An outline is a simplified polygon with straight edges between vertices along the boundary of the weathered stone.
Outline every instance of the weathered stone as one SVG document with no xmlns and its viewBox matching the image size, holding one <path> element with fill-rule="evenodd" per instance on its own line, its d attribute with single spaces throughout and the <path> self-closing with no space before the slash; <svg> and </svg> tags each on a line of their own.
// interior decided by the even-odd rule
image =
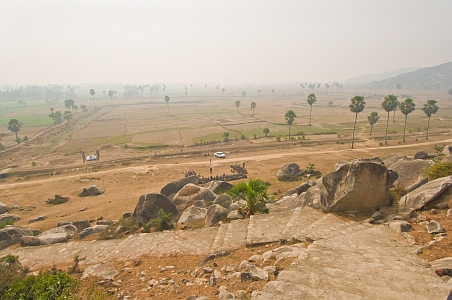
<svg viewBox="0 0 452 300">
<path fill-rule="evenodd" d="M 244 215 L 237 210 L 232 210 L 234 211 L 229 212 L 226 218 L 227 220 L 231 220 L 244 219 L 245 217 Z"/>
<path fill-rule="evenodd" d="M 295 163 L 291 162 L 293 163 L 288 163 L 281 168 L 277 173 L 276 175 L 279 179 L 279 177 L 288 176 L 299 176 L 303 175 L 304 171 L 300 169 L 299 165 Z"/>
<path fill-rule="evenodd" d="M 234 294 L 227 291 L 227 288 L 224 286 L 220 286 L 220 288 L 218 290 L 219 294 L 218 295 L 218 300 L 225 300 L 236 299 Z"/>
<path fill-rule="evenodd" d="M 91 187 L 86 190 L 87 194 L 87 196 L 94 196 L 99 195 L 104 193 L 104 190 L 101 189 L 94 185 L 91 186 Z"/>
<path fill-rule="evenodd" d="M 192 184 L 198 184 L 198 183 L 200 179 L 198 176 L 194 175 L 195 176 L 191 176 L 180 179 L 172 182 L 168 184 L 162 188 L 160 193 L 163 195 L 167 196 L 170 200 L 172 200 L 175 194 L 187 184 L 191 183 Z"/>
<path fill-rule="evenodd" d="M 266 281 L 270 280 L 269 279 L 269 275 L 268 272 L 264 270 L 253 265 L 248 264 L 246 267 L 246 270 L 251 273 L 251 278 L 255 281 L 261 280 Z"/>
<path fill-rule="evenodd" d="M 302 205 L 300 206 L 309 206 L 316 209 L 321 209 L 322 207 L 321 201 L 320 186 L 316 186 L 311 188 L 304 193 L 300 194 L 300 200 L 302 201 Z"/>
<path fill-rule="evenodd" d="M 420 150 L 415 153 L 414 157 L 415 161 L 417 159 L 425 159 L 429 158 L 429 156 L 428 152 Z"/>
<path fill-rule="evenodd" d="M 102 232 L 107 228 L 108 228 L 108 225 L 97 225 L 90 227 L 86 228 L 81 232 L 79 234 L 79 239 L 82 239 L 95 234 Z"/>
<path fill-rule="evenodd" d="M 59 227 L 53 228 L 44 232 L 41 234 L 39 235 L 41 236 L 50 234 L 63 233 L 65 234 L 67 238 L 76 238 L 78 234 L 78 231 L 76 227 L 72 224 L 68 224 Z"/>
<path fill-rule="evenodd" d="M 376 212 L 372 214 L 371 218 L 374 220 L 381 220 L 385 218 L 385 214 L 384 213 L 380 211 L 376 211 Z"/>
<path fill-rule="evenodd" d="M 217 204 L 213 204 L 208 208 L 205 223 L 206 227 L 209 227 L 226 218 L 229 212 L 229 210 Z"/>
<path fill-rule="evenodd" d="M 32 236 L 22 236 L 20 239 L 20 245 L 23 247 L 29 246 L 31 247 L 45 245 L 47 244 L 47 242 L 38 237 Z"/>
<path fill-rule="evenodd" d="M 66 232 L 62 232 L 48 233 L 45 232 L 37 237 L 44 241 L 48 244 L 53 244 L 58 243 L 67 242 L 68 240 Z"/>
<path fill-rule="evenodd" d="M 241 282 L 244 282 L 252 280 L 252 277 L 250 272 L 241 272 L 240 274 L 240 278 Z"/>
<path fill-rule="evenodd" d="M 221 194 L 229 190 L 233 187 L 232 184 L 229 183 L 224 181 L 213 181 L 206 184 L 202 186 L 205 187 L 212 191 L 213 193 L 217 194 Z"/>
<path fill-rule="evenodd" d="M 311 189 L 311 185 L 307 183 L 304 183 L 300 185 L 295 188 L 296 193 L 299 195 L 304 192 L 306 192 L 310 187 Z"/>
<path fill-rule="evenodd" d="M 276 276 L 278 273 L 278 267 L 276 266 L 267 266 L 263 268 L 265 269 L 264 270 L 268 272 L 268 273 Z"/>
<path fill-rule="evenodd" d="M 12 235 L 29 236 L 33 236 L 33 230 L 27 227 L 17 226 L 12 225 L 8 225 L 1 229 L 0 232 L 0 242 L 4 239 L 9 239 Z"/>
<path fill-rule="evenodd" d="M 212 192 L 208 189 L 192 184 L 186 184 L 182 189 L 177 192 L 172 201 L 177 207 L 179 211 L 183 211 L 189 206 L 193 204 L 197 200 L 203 200 L 207 202 L 212 201 L 218 196 Z"/>
<path fill-rule="evenodd" d="M 429 182 L 402 197 L 399 201 L 399 214 L 406 214 L 410 215 L 416 210 L 422 209 L 424 206 L 438 197 L 444 192 L 449 189 L 452 184 L 452 175 L 447 177 L 443 177 Z"/>
<path fill-rule="evenodd" d="M 93 276 L 105 279 L 106 280 L 113 280 L 114 278 L 118 273 L 112 266 L 104 264 L 95 264 L 97 265 L 92 265 L 87 267 L 84 271 L 83 276 L 82 274 L 82 279 L 88 278 L 89 276 Z"/>
<path fill-rule="evenodd" d="M 161 209 L 167 213 L 171 213 L 174 220 L 178 217 L 179 211 L 174 203 L 165 196 L 165 195 L 153 193 L 148 193 L 150 194 L 145 194 L 140 197 L 139 201 L 136 206 L 134 212 L 133 217 L 137 223 L 141 225 L 145 224 L 152 218 L 158 217 L 158 213 L 160 209 Z"/>
<path fill-rule="evenodd" d="M 33 218 L 29 219 L 28 223 L 33 223 L 47 219 L 46 218 L 46 216 L 40 216 Z"/>
<path fill-rule="evenodd" d="M 270 211 L 274 212 L 279 211 L 286 211 L 299 207 L 303 206 L 304 196 L 303 199 L 296 194 L 294 194 L 289 196 L 284 196 L 279 200 L 275 202 L 268 204 L 267 205 Z"/>
<path fill-rule="evenodd" d="M 391 204 L 392 199 L 389 193 L 389 188 L 397 178 L 397 174 L 387 169 L 384 164 L 378 157 L 368 159 L 360 159 L 344 164 L 336 171 L 326 175 L 319 179 L 317 187 L 319 187 L 321 208 L 326 212 L 355 211 L 368 211 L 377 209 L 380 207 Z M 311 188 L 306 193 L 307 196 L 314 188 Z"/>
<path fill-rule="evenodd" d="M 225 194 L 220 194 L 222 195 L 218 195 L 214 200 L 213 204 L 217 204 L 227 209 L 230 209 L 230 206 L 232 203 L 233 202 L 231 197 L 229 195 Z"/>
<path fill-rule="evenodd" d="M 432 221 L 431 220 L 427 226 L 426 225 L 427 231 L 428 233 L 432 234 L 443 233 L 447 231 L 437 222 L 438 221 L 433 220 Z"/>
<path fill-rule="evenodd" d="M 207 208 L 206 202 L 203 200 L 198 200 L 194 202 L 193 206 L 201 208 Z"/>
<path fill-rule="evenodd" d="M 192 205 L 183 211 L 183 212 L 177 223 L 186 223 L 194 220 L 198 220 L 203 219 L 206 217 L 207 213 L 207 209 L 199 207 Z"/>
<path fill-rule="evenodd" d="M 398 177 L 394 184 L 395 187 L 402 190 L 406 192 L 410 192 L 422 185 L 428 182 L 428 178 L 423 170 L 425 168 L 429 166 L 434 164 L 434 162 L 430 160 L 404 160 L 402 159 L 391 165 L 389 169 L 397 173 Z"/>
<path fill-rule="evenodd" d="M 0 215 L 0 223 L 15 222 L 21 219 L 20 216 L 14 214 L 6 213 L 5 213 Z"/>
<path fill-rule="evenodd" d="M 7 205 L 0 202 L 0 215 L 3 214 L 7 213 L 8 211 L 8 207 Z"/>
<path fill-rule="evenodd" d="M 239 210 L 237 209 L 241 206 L 237 203 L 232 203 L 229 209 L 231 210 L 229 211 Z"/>
<path fill-rule="evenodd" d="M 400 160 L 406 160 L 404 161 L 412 160 L 412 158 L 409 158 L 405 155 L 400 154 L 396 153 L 392 153 L 394 154 L 391 154 L 382 158 L 382 160 L 387 168 L 390 169 L 391 169 L 392 165 L 396 163 Z"/>
<path fill-rule="evenodd" d="M 110 225 L 108 226 L 114 225 L 118 223 L 118 220 L 100 220 L 95 223 L 98 225 Z"/>
<path fill-rule="evenodd" d="M 401 233 L 402 232 L 408 232 L 412 230 L 412 225 L 409 223 L 405 221 L 391 221 L 390 223 L 389 221 L 389 226 L 397 232 Z"/>
</svg>

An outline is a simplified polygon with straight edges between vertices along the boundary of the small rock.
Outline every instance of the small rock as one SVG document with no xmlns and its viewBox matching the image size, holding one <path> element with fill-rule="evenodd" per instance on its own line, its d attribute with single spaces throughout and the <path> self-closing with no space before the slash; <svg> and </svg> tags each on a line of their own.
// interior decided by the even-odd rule
<svg viewBox="0 0 452 300">
<path fill-rule="evenodd" d="M 393 222 L 389 222 L 389 226 L 397 232 L 401 233 L 402 232 L 408 232 L 412 230 L 412 225 L 409 223 L 405 221 L 391 221 Z"/>
<path fill-rule="evenodd" d="M 385 214 L 384 213 L 380 211 L 376 211 L 376 212 L 372 214 L 371 218 L 375 220 L 381 220 L 385 218 Z"/>
<path fill-rule="evenodd" d="M 275 266 L 268 266 L 264 267 L 264 270 L 271 274 L 276 276 L 278 273 L 278 268 Z"/>
<path fill-rule="evenodd" d="M 250 272 L 241 272 L 240 274 L 240 278 L 241 282 L 244 282 L 252 280 L 252 277 Z"/>
<path fill-rule="evenodd" d="M 449 209 L 448 203 L 447 202 L 443 202 L 438 204 L 437 203 L 436 208 L 440 210 L 444 210 Z"/>
<path fill-rule="evenodd" d="M 446 232 L 446 231 L 438 222 L 433 220 L 434 221 L 430 221 L 428 225 L 426 226 L 427 228 L 427 232 L 431 234 L 442 233 Z"/>
</svg>

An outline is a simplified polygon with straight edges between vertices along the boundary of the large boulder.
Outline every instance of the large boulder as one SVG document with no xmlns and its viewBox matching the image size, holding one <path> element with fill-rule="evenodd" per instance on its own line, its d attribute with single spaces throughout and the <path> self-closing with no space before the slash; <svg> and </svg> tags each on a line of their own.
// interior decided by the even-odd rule
<svg viewBox="0 0 452 300">
<path fill-rule="evenodd" d="M 192 176 L 186 177 L 172 182 L 168 184 L 162 188 L 160 193 L 165 196 L 172 200 L 175 194 L 180 190 L 186 185 L 190 183 L 193 184 L 198 184 L 200 180 L 199 176 L 194 175 Z"/>
<path fill-rule="evenodd" d="M 303 175 L 304 171 L 300 169 L 299 165 L 295 163 L 291 162 L 293 163 L 288 163 L 281 168 L 277 173 L 276 175 L 278 178 L 286 176 L 299 176 Z"/>
<path fill-rule="evenodd" d="M 48 244 L 60 243 L 67 242 L 68 240 L 66 232 L 56 232 L 52 233 L 44 233 L 38 236 L 40 239 L 44 241 Z"/>
<path fill-rule="evenodd" d="M 452 145 L 448 145 L 444 146 L 444 148 L 442 154 L 447 155 L 452 154 Z"/>
<path fill-rule="evenodd" d="M 191 221 L 203 219 L 205 218 L 207 213 L 207 209 L 193 205 L 183 211 L 183 212 L 177 223 L 186 223 Z"/>
<path fill-rule="evenodd" d="M 229 190 L 233 187 L 233 185 L 227 182 L 223 181 L 212 181 L 203 185 L 203 187 L 205 187 L 212 191 L 212 192 L 216 194 L 220 194 L 225 192 Z"/>
<path fill-rule="evenodd" d="M 76 238 L 78 234 L 78 231 L 76 227 L 72 224 L 67 224 L 62 226 L 54 228 L 53 228 L 42 233 L 40 236 L 51 234 L 60 233 L 65 234 L 68 239 Z"/>
<path fill-rule="evenodd" d="M 429 182 L 416 189 L 402 197 L 399 201 L 399 214 L 411 215 L 415 211 L 421 209 L 430 202 L 434 200 L 440 196 L 444 192 L 449 189 L 452 185 L 452 176 L 447 176 Z"/>
<path fill-rule="evenodd" d="M 0 202 L 0 214 L 3 214 L 8 212 L 8 207 L 7 205 Z"/>
<path fill-rule="evenodd" d="M 415 161 L 417 159 L 425 159 L 429 158 L 429 153 L 425 151 L 421 150 L 420 150 L 415 153 L 414 157 Z"/>
<path fill-rule="evenodd" d="M 229 210 L 217 204 L 213 204 L 208 208 L 205 223 L 206 227 L 208 227 L 212 226 L 222 220 L 226 218 L 229 212 Z"/>
<path fill-rule="evenodd" d="M 177 192 L 172 201 L 177 206 L 178 210 L 182 212 L 186 208 L 191 205 L 197 200 L 203 200 L 207 202 L 212 201 L 218 196 L 206 188 L 198 186 L 194 184 L 186 184 L 181 190 Z"/>
<path fill-rule="evenodd" d="M 403 160 L 412 160 L 412 158 L 409 158 L 405 155 L 403 155 L 398 153 L 394 153 L 392 154 L 391 154 L 382 158 L 382 160 L 387 168 L 390 169 L 392 165 L 402 159 Z"/>
<path fill-rule="evenodd" d="M 218 195 L 214 200 L 213 204 L 218 204 L 225 208 L 230 209 L 230 207 L 233 202 L 232 198 L 229 195 L 225 194 L 220 194 L 222 195 Z"/>
<path fill-rule="evenodd" d="M 160 209 L 161 209 L 167 213 L 171 213 L 175 221 L 178 218 L 179 212 L 175 204 L 164 195 L 155 193 L 149 193 L 141 196 L 134 210 L 133 217 L 136 222 L 141 225 L 145 224 L 152 218 L 158 217 L 158 213 Z"/>
<path fill-rule="evenodd" d="M 74 221 L 59 221 L 57 225 L 57 227 L 61 227 L 67 225 L 74 225 L 76 228 L 78 232 L 80 232 L 87 228 L 91 226 L 90 222 L 87 220 L 78 220 Z"/>
<path fill-rule="evenodd" d="M 316 209 L 322 209 L 321 200 L 320 188 L 318 185 L 309 189 L 304 193 L 300 194 L 299 198 L 302 202 L 302 206 L 309 206 Z"/>
<path fill-rule="evenodd" d="M 25 227 L 8 225 L 7 226 L 0 230 L 0 250 L 8 247 L 11 245 L 19 243 L 21 238 L 24 236 L 33 236 L 34 234 L 33 230 L 29 228 Z"/>
<path fill-rule="evenodd" d="M 320 206 L 326 212 L 357 211 L 368 211 L 375 210 L 382 206 L 391 205 L 392 199 L 389 193 L 389 189 L 397 178 L 397 173 L 387 169 L 381 159 L 376 157 L 368 159 L 359 159 L 346 163 L 340 165 L 336 171 L 326 175 L 319 179 L 317 187 L 319 190 Z M 314 204 L 315 198 L 314 187 L 306 191 L 306 196 L 311 193 L 314 200 L 308 200 Z"/>
<path fill-rule="evenodd" d="M 99 195 L 104 193 L 104 190 L 101 189 L 94 185 L 91 186 L 91 187 L 87 189 L 83 189 L 81 195 L 85 197 L 88 196 L 94 196 Z"/>
<path fill-rule="evenodd" d="M 38 237 L 32 236 L 22 236 L 20 239 L 20 245 L 23 247 L 31 246 L 30 247 L 45 245 L 48 243 Z"/>
<path fill-rule="evenodd" d="M 401 159 L 387 168 L 398 174 L 398 179 L 394 182 L 394 186 L 399 189 L 403 190 L 406 192 L 410 192 L 422 185 L 428 182 L 428 178 L 422 170 L 427 167 L 434 164 L 434 162 L 430 160 L 407 160 Z"/>
<path fill-rule="evenodd" d="M 108 228 L 108 225 L 97 225 L 90 227 L 86 228 L 81 232 L 78 234 L 79 239 L 82 239 L 92 235 L 100 233 L 104 231 Z"/>
</svg>

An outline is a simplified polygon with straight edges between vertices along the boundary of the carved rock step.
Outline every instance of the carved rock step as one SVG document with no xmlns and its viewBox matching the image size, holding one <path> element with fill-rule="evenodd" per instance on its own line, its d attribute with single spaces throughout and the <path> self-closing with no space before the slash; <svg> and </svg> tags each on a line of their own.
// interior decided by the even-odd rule
<svg viewBox="0 0 452 300">
<path fill-rule="evenodd" d="M 235 220 L 230 222 L 224 239 L 223 246 L 223 250 L 230 249 L 235 249 L 240 247 L 244 245 L 247 237 L 248 232 L 249 218 L 244 220 Z"/>
<path fill-rule="evenodd" d="M 325 214 L 320 211 L 306 206 L 302 208 L 296 208 L 293 212 L 293 214 L 286 225 L 281 235 L 280 240 L 281 243 L 290 242 L 294 239 L 294 236 L 297 236 L 297 233 L 322 218 Z"/>
<path fill-rule="evenodd" d="M 279 241 L 284 230 L 288 222 L 293 214 L 293 211 L 288 211 L 284 212 L 280 212 L 267 214 L 255 215 L 251 215 L 248 228 L 248 235 L 246 241 L 246 245 L 249 246 L 269 243 Z"/>
<path fill-rule="evenodd" d="M 286 270 L 280 272 L 276 282 L 270 282 L 266 284 L 261 294 L 252 299 L 312 299 L 316 298 L 339 299 L 442 299 L 447 297 L 452 285 L 444 282 L 434 274 L 433 270 L 426 268 L 427 263 L 414 254 L 414 249 L 402 236 L 385 226 L 378 226 L 365 230 L 361 230 L 346 236 L 340 236 L 327 240 L 316 241 L 300 254 L 298 259 Z"/>
<path fill-rule="evenodd" d="M 228 229 L 229 225 L 228 223 L 224 223 L 219 226 L 219 227 L 212 245 L 210 251 L 210 253 L 213 253 L 222 249 L 224 238 Z"/>
</svg>

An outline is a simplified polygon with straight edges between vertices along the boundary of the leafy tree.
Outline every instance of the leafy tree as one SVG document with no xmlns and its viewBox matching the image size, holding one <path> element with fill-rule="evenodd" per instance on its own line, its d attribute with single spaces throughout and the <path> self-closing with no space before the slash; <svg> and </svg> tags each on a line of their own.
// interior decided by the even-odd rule
<svg viewBox="0 0 452 300">
<path fill-rule="evenodd" d="M 246 92 L 244 91 L 242 91 L 242 97 L 246 97 Z"/>
<path fill-rule="evenodd" d="M 15 133 L 16 137 L 16 141 L 18 140 L 18 136 L 17 133 L 19 132 L 22 125 L 23 124 L 16 119 L 10 119 L 7 129 Z"/>
<path fill-rule="evenodd" d="M 233 185 L 233 186 L 227 193 L 235 200 L 244 200 L 245 204 L 240 208 L 241 211 L 246 213 L 246 218 L 258 212 L 268 212 L 265 206 L 265 202 L 268 201 L 268 197 L 267 192 L 268 188 L 266 183 L 258 179 L 249 179 L 248 182 L 241 182 Z"/>
<path fill-rule="evenodd" d="M 73 109 L 74 104 L 75 104 L 74 100 L 70 99 L 66 99 L 64 102 L 65 106 L 69 109 Z"/>
<path fill-rule="evenodd" d="M 62 111 L 56 111 L 54 115 L 54 124 L 60 124 L 62 121 L 62 116 L 63 116 L 61 112 Z"/>
<path fill-rule="evenodd" d="M 84 113 L 85 112 L 89 110 L 87 108 L 86 105 L 82 104 L 81 104 L 80 107 Z"/>
<path fill-rule="evenodd" d="M 92 99 L 95 107 L 94 94 L 95 96 L 95 90 L 94 89 L 90 89 L 90 91 L 89 92 L 92 97 Z"/>
<path fill-rule="evenodd" d="M 114 91 L 110 90 L 108 93 L 108 97 L 109 96 L 111 100 L 111 105 L 112 103 L 112 98 L 114 95 Z"/>
<path fill-rule="evenodd" d="M 72 107 L 73 111 L 75 111 L 76 114 L 78 111 L 78 105 L 75 105 L 75 103 Z"/>
<path fill-rule="evenodd" d="M 293 110 L 290 110 L 286 112 L 285 117 L 287 124 L 288 122 L 289 128 L 289 141 L 290 139 L 290 128 L 294 121 L 297 116 L 296 115 Z"/>
<path fill-rule="evenodd" d="M 438 110 L 440 108 L 436 105 L 437 101 L 435 100 L 428 100 L 427 102 L 422 109 L 428 118 L 428 124 L 426 136 L 426 139 L 428 139 L 428 134 L 430 121 L 431 115 L 435 114 Z"/>
<path fill-rule="evenodd" d="M 399 103 L 399 107 L 401 112 L 405 115 L 404 130 L 403 138 L 403 142 L 405 142 L 406 125 L 407 121 L 407 117 L 411 112 L 415 110 L 415 104 L 411 98 L 407 98 L 402 102 Z"/>
<path fill-rule="evenodd" d="M 69 125 L 69 121 L 72 117 L 73 116 L 71 112 L 70 111 L 66 111 L 63 113 L 63 117 L 67 122 L 67 126 Z"/>
<path fill-rule="evenodd" d="M 167 94 L 164 98 L 167 105 L 167 115 L 169 112 L 169 105 L 168 104 L 170 100 L 170 98 Z"/>
<path fill-rule="evenodd" d="M 362 96 L 356 96 L 351 99 L 351 103 L 349 106 L 350 110 L 355 113 L 355 117 L 353 133 L 352 138 L 352 144 L 351 148 L 354 149 L 354 135 L 356 126 L 357 118 L 358 113 L 362 112 L 364 110 L 366 102 L 364 101 L 364 97 Z"/>
<path fill-rule="evenodd" d="M 230 132 L 225 132 L 224 131 L 223 136 L 224 141 L 228 141 L 229 133 Z"/>
<path fill-rule="evenodd" d="M 265 128 L 264 127 L 263 132 L 267 138 L 269 132 L 270 132 L 269 128 Z"/>
<path fill-rule="evenodd" d="M 254 110 L 256 107 L 256 103 L 254 102 L 251 103 L 251 108 L 253 111 L 253 118 L 254 116 Z"/>
<path fill-rule="evenodd" d="M 399 84 L 396 85 L 397 90 L 399 90 L 403 87 Z"/>
<path fill-rule="evenodd" d="M 235 105 L 238 109 L 239 114 L 240 113 L 239 108 L 241 104 L 241 103 L 238 99 L 235 103 Z"/>
<path fill-rule="evenodd" d="M 332 100 L 331 102 L 330 100 L 328 103 L 328 106 L 332 106 L 333 104 Z"/>
<path fill-rule="evenodd" d="M 311 119 L 312 105 L 316 102 L 316 98 L 315 94 L 312 94 L 308 95 L 307 101 L 310 106 L 310 115 L 309 126 L 311 126 Z"/>
<path fill-rule="evenodd" d="M 377 112 L 373 112 L 368 116 L 368 120 L 371 127 L 371 130 L 369 135 L 371 135 L 373 130 L 373 125 L 377 123 L 380 117 L 379 117 Z"/>
<path fill-rule="evenodd" d="M 222 89 L 223 96 L 224 96 L 225 88 Z"/>
<path fill-rule="evenodd" d="M 385 110 L 387 113 L 387 120 L 385 138 L 385 145 L 387 145 L 387 139 L 388 127 L 389 117 L 389 113 L 394 110 L 394 107 L 397 107 L 398 104 L 397 97 L 393 95 L 387 95 L 389 96 L 385 96 L 384 100 L 381 105 Z"/>
</svg>

